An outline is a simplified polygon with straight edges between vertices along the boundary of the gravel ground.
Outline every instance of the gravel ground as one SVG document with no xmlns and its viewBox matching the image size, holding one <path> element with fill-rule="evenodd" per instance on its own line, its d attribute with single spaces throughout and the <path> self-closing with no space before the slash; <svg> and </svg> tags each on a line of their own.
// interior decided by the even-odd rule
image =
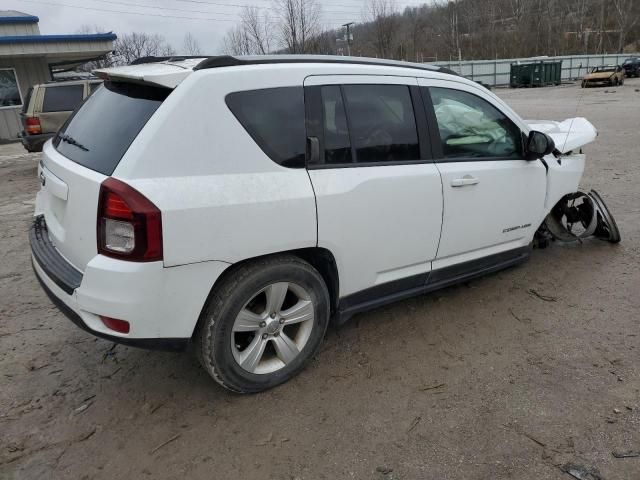
<svg viewBox="0 0 640 480">
<path fill-rule="evenodd" d="M 528 264 L 468 283 L 359 315 L 341 329 L 330 329 L 321 353 L 305 372 L 284 386 L 260 395 L 238 396 L 226 392 L 210 380 L 191 355 L 141 351 L 98 340 L 75 327 L 50 304 L 31 271 L 27 234 L 36 188 L 36 155 L 25 155 L 19 145 L 0 146 L 0 458 L 0 479 L 36 478 L 273 479 L 571 479 L 560 468 L 568 463 L 598 472 L 603 479 L 640 479 L 640 457 L 615 459 L 613 451 L 640 450 L 640 175 L 638 165 L 640 110 L 640 80 L 630 79 L 622 88 L 582 90 L 575 86 L 525 90 L 497 90 L 524 118 L 562 119 L 578 115 L 588 117 L 601 132 L 597 141 L 586 149 L 589 159 L 582 187 L 599 189 L 616 216 L 624 241 L 616 247 L 593 239 L 572 247 L 554 244 L 545 250 L 536 250 Z M 541 300 L 532 291 L 552 298 Z"/>
</svg>

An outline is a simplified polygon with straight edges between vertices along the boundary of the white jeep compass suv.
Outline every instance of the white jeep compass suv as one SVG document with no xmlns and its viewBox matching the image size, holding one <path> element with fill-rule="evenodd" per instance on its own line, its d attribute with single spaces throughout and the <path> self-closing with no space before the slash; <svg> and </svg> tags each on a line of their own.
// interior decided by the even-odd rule
<svg viewBox="0 0 640 480">
<path fill-rule="evenodd" d="M 585 160 L 578 147 L 595 139 L 596 129 L 581 117 L 564 122 L 526 123 L 495 95 L 478 84 L 436 67 L 407 63 L 343 57 L 301 56 L 268 56 L 264 57 L 147 58 L 129 66 L 95 71 L 105 84 L 92 94 L 45 147 L 39 170 L 41 185 L 30 235 L 34 270 L 49 296 L 78 326 L 100 337 L 129 345 L 181 349 L 193 341 L 203 366 L 221 385 L 238 392 L 257 392 L 280 384 L 299 372 L 319 348 L 331 317 L 339 323 L 358 312 L 520 263 L 528 257 L 535 232 L 562 197 L 577 191 Z"/>
</svg>

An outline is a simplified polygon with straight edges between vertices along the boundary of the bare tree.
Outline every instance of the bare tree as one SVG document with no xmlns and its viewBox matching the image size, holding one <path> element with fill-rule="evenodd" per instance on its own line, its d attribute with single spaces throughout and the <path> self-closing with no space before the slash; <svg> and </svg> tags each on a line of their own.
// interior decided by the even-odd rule
<svg viewBox="0 0 640 480">
<path fill-rule="evenodd" d="M 78 71 L 83 71 L 90 72 L 95 69 L 106 68 L 113 66 L 115 61 L 113 54 L 113 52 L 108 52 L 100 57 L 96 58 L 77 67 Z M 96 25 L 88 25 L 84 24 L 76 32 L 80 34 L 87 34 L 102 33 L 106 31 L 103 27 Z"/>
<path fill-rule="evenodd" d="M 321 9 L 319 3 L 315 0 L 275 0 L 275 6 L 279 16 L 279 29 L 281 46 L 289 53 L 294 54 L 299 54 L 311 52 L 312 40 L 321 33 L 320 23 Z"/>
<path fill-rule="evenodd" d="M 254 6 L 245 6 L 241 15 L 241 23 L 250 41 L 252 53 L 261 54 L 266 54 L 270 52 L 274 37 L 273 30 L 271 27 L 269 14 L 266 12 L 261 12 L 259 8 Z"/>
<path fill-rule="evenodd" d="M 138 58 L 150 56 L 170 56 L 175 55 L 175 51 L 171 45 L 169 45 L 163 36 L 156 34 L 139 33 L 135 32 L 119 36 L 115 43 L 115 63 L 122 65 L 130 64 L 134 60 Z"/>
<path fill-rule="evenodd" d="M 627 33 L 632 30 L 638 21 L 640 14 L 637 9 L 637 0 L 612 0 L 614 8 L 616 21 L 619 31 L 617 51 L 623 53 L 626 42 Z"/>
<path fill-rule="evenodd" d="M 392 54 L 392 45 L 397 32 L 396 29 L 396 6 L 394 0 L 369 0 L 367 7 L 367 18 L 371 24 L 373 32 L 373 40 L 376 56 L 383 58 L 391 58 Z"/>
<path fill-rule="evenodd" d="M 192 56 L 201 55 L 202 51 L 198 42 L 189 31 L 184 37 L 182 51 L 183 49 L 184 54 Z"/>
<path fill-rule="evenodd" d="M 402 13 L 396 11 L 394 0 L 368 0 L 363 11 L 363 21 L 352 26 L 353 38 L 351 48 L 355 55 L 431 60 L 462 57 L 468 59 L 510 58 L 539 55 L 604 53 L 615 50 L 621 51 L 629 45 L 640 41 L 640 0 L 431 0 L 421 7 L 406 7 Z M 320 13 L 319 0 L 273 0 L 273 7 L 269 13 L 254 7 L 246 7 L 241 17 L 240 25 L 229 32 L 225 40 L 226 50 L 231 53 L 263 54 L 272 51 L 292 53 L 336 53 L 336 39 L 344 34 L 338 29 L 323 31 L 320 27 Z"/>
<path fill-rule="evenodd" d="M 425 33 L 427 25 L 427 17 L 424 13 L 424 7 L 415 7 L 411 8 L 407 7 L 405 10 L 404 15 L 408 27 L 405 31 L 410 48 L 409 58 L 417 62 L 420 61 L 420 57 L 419 46 L 421 39 Z"/>
<path fill-rule="evenodd" d="M 588 39 L 589 37 L 587 28 L 588 22 L 589 8 L 593 0 L 575 0 L 572 11 L 572 16 L 574 21 L 575 35 L 576 40 L 575 47 L 579 53 L 584 51 L 585 55 L 588 51 Z"/>
<path fill-rule="evenodd" d="M 236 55 L 263 55 L 269 53 L 272 47 L 274 40 L 274 30 L 273 25 L 267 12 L 261 12 L 259 8 L 252 6 L 245 6 L 241 14 L 241 21 L 237 26 L 228 31 L 223 40 L 223 49 L 227 54 Z"/>
</svg>

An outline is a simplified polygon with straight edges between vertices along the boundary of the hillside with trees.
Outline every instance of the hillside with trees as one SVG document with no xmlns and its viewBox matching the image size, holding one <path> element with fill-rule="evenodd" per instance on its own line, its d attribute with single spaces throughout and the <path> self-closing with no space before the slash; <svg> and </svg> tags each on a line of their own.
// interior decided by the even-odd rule
<svg viewBox="0 0 640 480">
<path fill-rule="evenodd" d="M 361 16 L 351 28 L 353 39 L 347 46 L 344 30 L 326 30 L 322 28 L 323 8 L 318 0 L 274 0 L 271 8 L 245 7 L 238 25 L 229 31 L 224 40 L 224 52 L 232 54 L 297 53 L 346 54 L 349 49 L 353 55 L 417 61 L 460 59 L 464 60 L 523 57 L 545 55 L 588 54 L 611 53 L 640 50 L 640 0 L 436 0 L 419 7 L 408 7 L 401 11 L 393 0 L 370 0 L 365 4 Z"/>
</svg>

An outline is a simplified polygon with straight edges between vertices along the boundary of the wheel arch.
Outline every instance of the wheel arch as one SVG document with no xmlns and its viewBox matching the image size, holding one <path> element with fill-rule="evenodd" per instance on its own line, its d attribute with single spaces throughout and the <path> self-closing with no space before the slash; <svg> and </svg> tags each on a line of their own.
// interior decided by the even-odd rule
<svg viewBox="0 0 640 480">
<path fill-rule="evenodd" d="M 339 299 L 339 278 L 337 264 L 333 253 L 327 249 L 319 247 L 309 247 L 272 253 L 249 258 L 243 260 L 235 263 L 226 268 L 222 273 L 215 281 L 210 290 L 203 305 L 197 322 L 192 333 L 192 339 L 197 332 L 203 320 L 204 313 L 207 305 L 219 285 L 232 275 L 242 266 L 261 259 L 278 256 L 294 256 L 305 261 L 315 268 L 320 274 L 326 284 L 330 299 L 331 314 L 332 316 L 337 312 Z"/>
</svg>

